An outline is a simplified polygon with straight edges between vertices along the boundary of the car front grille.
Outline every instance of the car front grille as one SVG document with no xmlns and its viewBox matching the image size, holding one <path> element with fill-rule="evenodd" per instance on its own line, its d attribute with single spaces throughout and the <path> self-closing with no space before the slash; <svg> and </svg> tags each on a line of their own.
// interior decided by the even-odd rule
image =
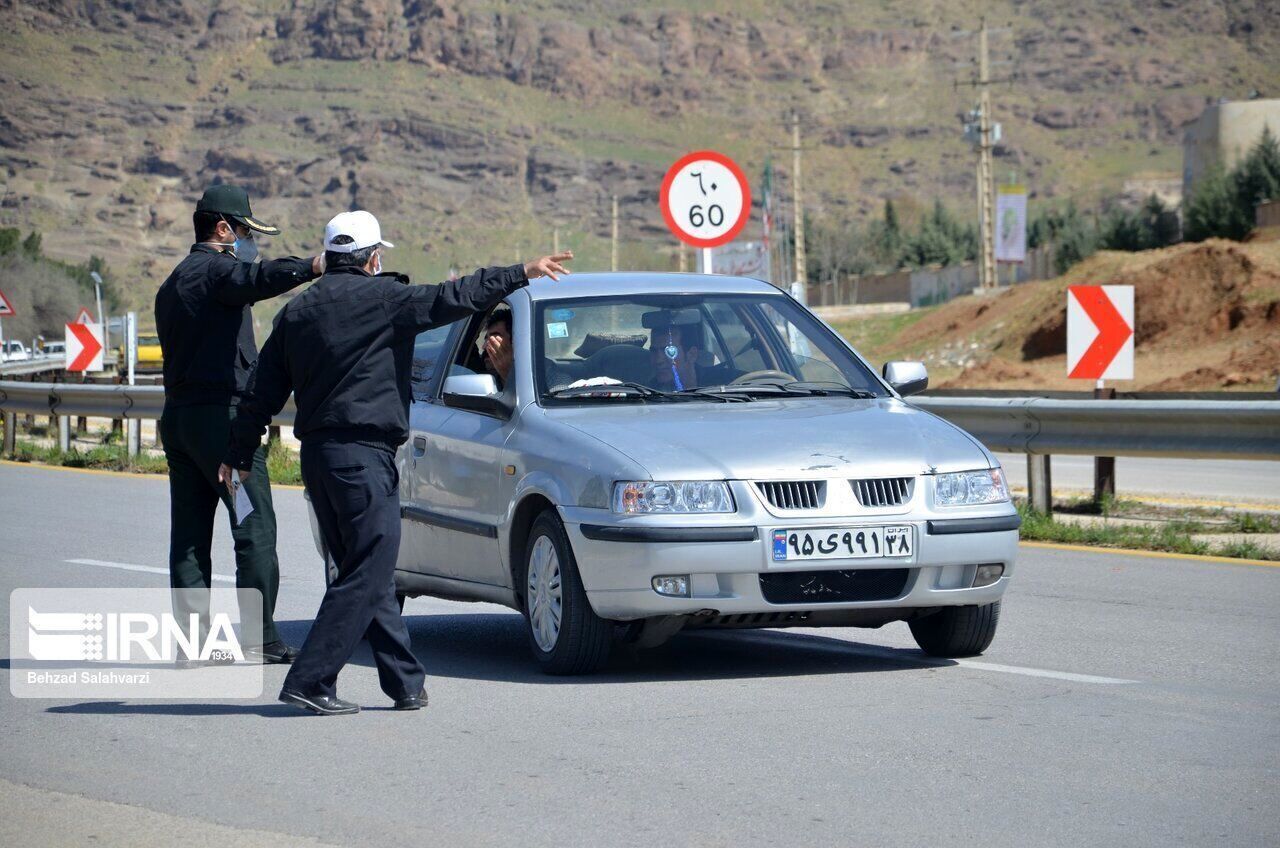
<svg viewBox="0 0 1280 848">
<path fill-rule="evenodd" d="M 892 478 L 860 479 L 850 480 L 851 485 L 860 504 L 865 507 L 881 507 L 900 506 L 910 500 L 914 486 L 914 477 L 894 477 Z"/>
<path fill-rule="evenodd" d="M 767 602 L 775 604 L 832 603 L 859 601 L 889 600 L 898 597 L 902 592 L 908 579 L 909 569 L 904 568 L 847 570 L 779 572 L 761 573 L 759 577 L 762 594 Z"/>
<path fill-rule="evenodd" d="M 826 498 L 826 481 L 771 481 L 756 483 L 758 489 L 774 508 L 790 510 L 809 510 L 818 509 L 824 506 Z"/>
</svg>

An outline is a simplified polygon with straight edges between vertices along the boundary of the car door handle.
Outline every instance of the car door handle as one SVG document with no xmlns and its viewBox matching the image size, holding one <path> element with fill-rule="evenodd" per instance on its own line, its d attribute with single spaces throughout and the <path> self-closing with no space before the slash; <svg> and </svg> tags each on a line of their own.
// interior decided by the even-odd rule
<svg viewBox="0 0 1280 848">
<path fill-rule="evenodd" d="M 414 437 L 413 442 L 412 454 L 415 459 L 423 457 L 425 455 L 427 443 L 425 437 Z"/>
</svg>

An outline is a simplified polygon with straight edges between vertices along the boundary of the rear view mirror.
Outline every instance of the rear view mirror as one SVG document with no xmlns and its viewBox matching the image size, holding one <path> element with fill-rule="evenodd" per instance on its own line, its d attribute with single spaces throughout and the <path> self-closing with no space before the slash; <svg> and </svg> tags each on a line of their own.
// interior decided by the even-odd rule
<svg viewBox="0 0 1280 848">
<path fill-rule="evenodd" d="M 927 369 L 923 362 L 913 361 L 891 361 L 884 364 L 882 373 L 885 380 L 903 397 L 920 393 L 928 387 L 928 380 Z"/>
<path fill-rule="evenodd" d="M 459 374 L 446 377 L 443 389 L 443 400 L 446 406 L 473 411 L 497 417 L 508 418 L 512 411 L 498 390 L 495 378 L 489 374 Z"/>
</svg>

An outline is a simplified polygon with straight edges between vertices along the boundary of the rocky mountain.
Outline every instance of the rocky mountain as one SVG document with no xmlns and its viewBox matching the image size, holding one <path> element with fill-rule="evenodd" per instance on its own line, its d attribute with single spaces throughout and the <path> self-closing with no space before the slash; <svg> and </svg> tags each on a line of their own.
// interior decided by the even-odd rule
<svg viewBox="0 0 1280 848">
<path fill-rule="evenodd" d="M 1182 125 L 1213 98 L 1280 91 L 1280 5 L 1270 0 L 1143 0 L 887 2 L 696 0 L 682 4 L 615 0 L 364 0 L 251 0 L 211 4 L 185 0 L 0 0 L 0 84 L 7 95 L 0 114 L 1 224 L 43 231 L 45 251 L 67 259 L 105 255 L 142 305 L 189 242 L 190 205 L 205 184 L 219 179 L 249 186 L 257 214 L 286 228 L 267 253 L 315 251 L 325 219 L 354 206 L 375 211 L 398 246 L 392 266 L 438 277 L 449 267 L 511 260 L 559 241 L 579 251 L 579 267 L 607 267 L 610 197 L 620 197 L 624 265 L 673 268 L 675 248 L 656 206 L 658 183 L 667 165 L 686 150 L 711 146 L 735 156 L 754 178 L 772 155 L 786 190 L 790 110 L 802 115 L 807 196 L 813 216 L 857 217 L 876 211 L 887 195 L 942 200 L 967 212 L 973 195 L 973 156 L 961 137 L 962 116 L 974 103 L 971 79 L 979 12 L 991 22 L 995 115 L 1005 131 L 996 174 L 1026 181 L 1039 199 L 1072 196 L 1085 204 L 1120 191 L 1127 177 L 1178 174 Z"/>
</svg>

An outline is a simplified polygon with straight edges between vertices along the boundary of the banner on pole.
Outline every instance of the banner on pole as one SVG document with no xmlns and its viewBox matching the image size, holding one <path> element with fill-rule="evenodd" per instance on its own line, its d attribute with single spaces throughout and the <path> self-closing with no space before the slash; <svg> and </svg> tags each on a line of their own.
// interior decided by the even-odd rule
<svg viewBox="0 0 1280 848">
<path fill-rule="evenodd" d="M 761 242 L 732 242 L 725 245 L 711 249 L 715 273 L 734 276 L 741 276 L 770 281 L 769 253 L 765 244 Z M 698 251 L 698 273 L 708 273 L 703 267 L 703 251 Z"/>
<path fill-rule="evenodd" d="M 997 261 L 1022 263 L 1026 259 L 1027 197 L 1024 185 L 1000 185 L 997 190 L 996 217 L 997 221 L 995 255 Z"/>
</svg>

